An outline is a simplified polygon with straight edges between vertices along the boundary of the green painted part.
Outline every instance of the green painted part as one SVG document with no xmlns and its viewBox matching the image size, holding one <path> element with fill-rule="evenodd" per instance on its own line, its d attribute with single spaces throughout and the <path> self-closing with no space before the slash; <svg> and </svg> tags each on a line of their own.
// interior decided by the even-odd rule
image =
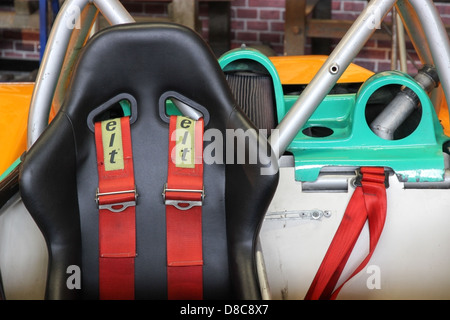
<svg viewBox="0 0 450 320">
<path fill-rule="evenodd" d="M 18 158 L 9 166 L 7 170 L 0 175 L 0 181 L 1 181 L 7 177 L 21 162 L 20 158 Z"/>
<path fill-rule="evenodd" d="M 131 105 L 129 101 L 125 99 L 120 101 L 119 102 L 119 103 L 121 107 L 124 114 L 124 116 L 131 116 Z"/>
<path fill-rule="evenodd" d="M 176 115 L 178 116 L 183 114 L 179 111 L 179 110 L 171 100 L 167 100 L 166 103 L 166 114 L 170 116 L 171 115 Z"/>
<path fill-rule="evenodd" d="M 442 148 L 443 144 L 450 138 L 445 136 L 429 97 L 413 78 L 405 74 L 395 71 L 389 71 L 374 75 L 363 84 L 357 94 L 335 95 L 328 95 L 319 106 L 305 125 L 298 133 L 287 150 L 293 154 L 295 159 L 295 176 L 297 181 L 315 181 L 318 177 L 320 170 L 326 166 L 380 166 L 392 168 L 401 181 L 413 182 L 442 181 L 444 177 L 444 158 Z M 386 140 L 377 136 L 370 128 L 365 117 L 365 107 L 371 95 L 381 87 L 394 84 L 407 86 L 417 94 L 421 102 L 422 108 L 422 117 L 417 128 L 408 136 L 402 139 L 394 140 Z M 332 134 L 325 137 L 312 137 L 301 132 L 309 127 L 325 127 L 332 130 Z M 298 97 L 294 96 L 285 96 L 285 109 L 289 109 Z"/>
<path fill-rule="evenodd" d="M 294 154 L 295 164 L 295 178 L 299 181 L 316 181 L 322 168 L 328 166 L 381 166 L 391 168 L 397 175 L 401 181 L 410 182 L 443 181 L 445 169 L 444 165 L 443 144 L 450 139 L 444 134 L 432 104 L 427 94 L 413 78 L 404 73 L 396 71 L 386 71 L 374 75 L 365 82 L 356 94 L 328 95 L 315 111 L 311 117 L 299 132 L 286 150 Z M 377 136 L 370 128 L 365 118 L 365 107 L 370 97 L 379 89 L 389 85 L 402 85 L 406 86 L 415 92 L 419 98 L 422 106 L 422 117 L 415 131 L 405 138 L 396 140 L 386 140 Z M 299 96 L 285 95 L 277 72 L 271 61 L 264 55 L 255 49 L 247 48 L 230 50 L 219 59 L 219 63 L 223 71 L 231 71 L 248 70 L 259 72 L 263 69 L 271 75 L 274 85 L 278 119 L 282 119 Z M 303 129 L 318 127 L 331 129 L 330 135 L 321 137 L 312 137 L 304 134 Z"/>
<path fill-rule="evenodd" d="M 277 118 L 280 119 L 286 114 L 283 89 L 281 83 L 278 73 L 275 67 L 268 57 L 257 50 L 252 48 L 240 48 L 231 50 L 221 56 L 218 60 L 221 67 L 224 72 L 231 71 L 249 71 L 266 73 L 268 72 L 272 79 L 277 110 Z"/>
</svg>

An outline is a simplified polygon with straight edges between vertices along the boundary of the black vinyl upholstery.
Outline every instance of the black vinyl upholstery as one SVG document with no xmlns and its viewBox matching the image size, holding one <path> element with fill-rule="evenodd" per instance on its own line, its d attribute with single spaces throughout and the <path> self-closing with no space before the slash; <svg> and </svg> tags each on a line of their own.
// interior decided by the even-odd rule
<svg viewBox="0 0 450 320">
<path fill-rule="evenodd" d="M 136 207 L 137 243 L 138 255 L 135 262 L 135 295 L 137 299 L 167 299 L 166 283 L 165 208 L 161 193 L 167 179 L 168 145 L 168 124 L 160 112 L 164 104 L 162 97 L 174 95 L 188 103 L 192 102 L 210 118 L 204 130 L 215 128 L 225 137 L 228 129 L 250 132 L 245 148 L 248 153 L 255 145 L 268 147 L 267 141 L 254 130 L 254 126 L 236 105 L 221 69 L 209 48 L 195 32 L 176 24 L 148 23 L 115 26 L 105 29 L 88 41 L 75 66 L 66 98 L 59 112 L 25 156 L 19 182 L 22 200 L 44 235 L 49 249 L 49 264 L 46 299 L 98 299 L 98 210 L 94 201 L 98 180 L 95 152 L 94 134 L 89 128 L 87 119 L 92 111 L 119 94 L 128 94 L 136 100 L 135 122 L 131 126 L 135 176 L 139 199 Z M 205 198 L 203 209 L 204 299 L 259 299 L 260 295 L 256 271 L 254 252 L 259 229 L 278 182 L 278 163 L 266 148 L 258 148 L 259 155 L 257 163 L 247 162 L 242 164 L 226 160 L 226 142 L 224 137 L 223 150 L 224 163 L 205 164 L 204 170 Z M 82 285 L 80 290 L 67 288 L 67 268 L 71 265 L 81 266 Z M 261 174 L 261 169 L 271 170 L 273 174 Z M 237 153 L 242 146 L 236 143 L 233 152 Z M 205 148 L 212 142 L 205 141 Z"/>
</svg>

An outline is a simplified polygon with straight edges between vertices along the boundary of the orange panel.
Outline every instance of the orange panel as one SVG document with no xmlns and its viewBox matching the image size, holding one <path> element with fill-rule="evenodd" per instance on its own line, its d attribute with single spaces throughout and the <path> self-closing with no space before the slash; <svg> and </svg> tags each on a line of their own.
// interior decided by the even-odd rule
<svg viewBox="0 0 450 320">
<path fill-rule="evenodd" d="M 329 56 L 309 55 L 304 56 L 278 56 L 270 57 L 271 60 L 278 72 L 282 85 L 295 84 L 308 84 L 319 70 Z M 355 64 L 351 64 L 338 81 L 338 83 L 362 83 L 375 73 Z"/>
<path fill-rule="evenodd" d="M 2 149 L 0 156 L 0 175 L 6 171 L 14 161 L 18 159 L 26 149 L 28 111 L 34 85 L 34 83 L 0 83 L 0 145 Z"/>
</svg>

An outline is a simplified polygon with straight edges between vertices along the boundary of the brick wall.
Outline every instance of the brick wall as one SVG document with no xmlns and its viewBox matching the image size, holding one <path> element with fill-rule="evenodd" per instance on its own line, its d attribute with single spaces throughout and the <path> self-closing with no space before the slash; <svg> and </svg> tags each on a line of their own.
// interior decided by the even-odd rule
<svg viewBox="0 0 450 320">
<path fill-rule="evenodd" d="M 235 0 L 232 9 L 232 30 L 233 34 L 232 43 L 232 47 L 238 47 L 244 42 L 249 45 L 261 43 L 269 46 L 279 55 L 283 54 L 284 46 L 284 19 L 285 13 L 284 8 L 285 4 L 285 0 Z M 391 69 L 391 64 L 390 60 L 391 54 L 391 42 L 385 41 L 369 40 L 364 48 L 355 59 L 354 62 L 376 72 Z M 367 4 L 367 0 L 332 0 L 332 19 L 341 20 L 355 20 Z M 450 22 L 450 4 L 441 4 L 437 4 L 447 22 Z M 412 61 L 417 64 L 417 56 L 410 44 L 407 49 Z M 413 74 L 417 71 L 413 63 L 408 62 L 408 71 Z M 308 41 L 304 52 L 311 53 L 311 42 Z M 331 49 L 339 41 L 333 40 Z M 391 18 L 388 15 L 387 22 Z"/>
<path fill-rule="evenodd" d="M 14 30 L 2 29 L 4 30 L 0 30 L 0 58 L 6 59 L 27 60 L 39 60 L 39 34 L 36 32 L 32 32 L 25 30 L 20 31 L 16 29 Z"/>
<path fill-rule="evenodd" d="M 283 54 L 284 44 L 284 34 L 285 0 L 233 0 L 231 11 L 231 48 L 239 47 L 244 43 L 248 45 L 264 45 L 270 47 L 276 55 Z M 39 39 L 37 31 L 23 31 L 2 29 L 0 33 L 0 59 L 39 60 Z M 354 62 L 374 71 L 380 71 L 390 69 L 391 41 L 381 41 L 369 40 L 363 50 L 359 53 Z M 367 4 L 367 0 L 332 0 L 332 19 L 345 20 L 354 20 Z M 135 15 L 167 16 L 167 5 L 163 3 L 150 3 L 140 0 L 122 0 L 127 9 Z M 201 34 L 207 41 L 208 37 L 208 6 L 204 3 L 200 3 L 200 20 L 202 24 Z M 450 25 L 450 3 L 436 3 L 445 24 Z M 412 61 L 416 63 L 417 57 L 412 47 L 408 46 L 408 53 Z M 410 61 L 408 67 L 409 72 L 413 74 L 417 71 Z M 310 52 L 311 47 L 309 40 L 306 47 L 306 53 Z M 0 11 L 11 10 L 4 6 L 0 6 Z"/>
<path fill-rule="evenodd" d="M 373 71 L 377 72 L 391 69 L 391 60 L 392 44 L 390 41 L 374 40 L 369 40 L 354 60 L 355 63 Z M 367 1 L 356 1 L 334 0 L 333 3 L 332 19 L 341 20 L 352 20 L 356 19 L 359 13 L 364 9 L 367 4 Z M 420 62 L 414 49 L 411 44 L 407 43 L 407 49 L 408 61 L 407 65 L 408 69 L 408 73 L 413 74 L 417 73 L 417 67 L 420 67 Z M 385 19 L 386 22 L 391 22 L 391 14 L 389 13 Z"/>
<path fill-rule="evenodd" d="M 282 54 L 284 46 L 284 14 L 285 0 L 234 0 L 232 6 L 231 19 L 232 39 L 231 43 L 233 48 L 238 47 L 244 43 L 249 45 L 254 44 L 261 44 L 266 45 L 273 49 L 278 54 Z"/>
</svg>

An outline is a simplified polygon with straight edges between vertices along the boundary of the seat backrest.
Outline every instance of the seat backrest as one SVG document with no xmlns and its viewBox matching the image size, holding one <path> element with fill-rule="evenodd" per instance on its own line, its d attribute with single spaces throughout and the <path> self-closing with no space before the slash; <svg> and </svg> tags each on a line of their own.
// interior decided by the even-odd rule
<svg viewBox="0 0 450 320">
<path fill-rule="evenodd" d="M 153 23 L 120 25 L 105 29 L 89 40 L 75 65 L 65 101 L 57 115 L 24 157 L 19 184 L 22 200 L 44 235 L 49 249 L 49 265 L 46 297 L 51 299 L 98 298 L 98 209 L 94 200 L 98 182 L 94 137 L 91 114 L 107 101 L 124 94 L 134 100 L 136 108 L 132 108 L 132 120 L 131 129 L 135 177 L 139 196 L 136 212 L 136 231 L 138 254 L 135 261 L 135 297 L 139 299 L 163 299 L 167 298 L 165 208 L 161 194 L 167 178 L 168 148 L 168 121 L 166 111 L 166 98 L 174 97 L 204 114 L 205 130 L 212 129 L 223 137 L 223 144 L 216 138 L 205 138 L 205 151 L 213 149 L 214 163 L 204 165 L 204 183 L 206 196 L 203 206 L 203 250 L 204 254 L 203 285 L 205 299 L 235 298 L 256 299 L 260 297 L 254 253 L 258 232 L 278 182 L 278 162 L 273 157 L 266 139 L 260 135 L 235 102 L 222 72 L 211 50 L 196 33 L 187 28 L 172 24 Z M 81 267 L 82 285 L 80 290 L 67 288 L 66 282 L 68 275 L 67 268 L 72 265 Z M 246 144 L 236 138 L 225 139 L 230 132 L 246 132 Z M 238 163 L 236 155 L 241 152 L 248 154 L 246 163 Z M 249 154 L 257 149 L 257 161 L 251 161 Z"/>
</svg>

